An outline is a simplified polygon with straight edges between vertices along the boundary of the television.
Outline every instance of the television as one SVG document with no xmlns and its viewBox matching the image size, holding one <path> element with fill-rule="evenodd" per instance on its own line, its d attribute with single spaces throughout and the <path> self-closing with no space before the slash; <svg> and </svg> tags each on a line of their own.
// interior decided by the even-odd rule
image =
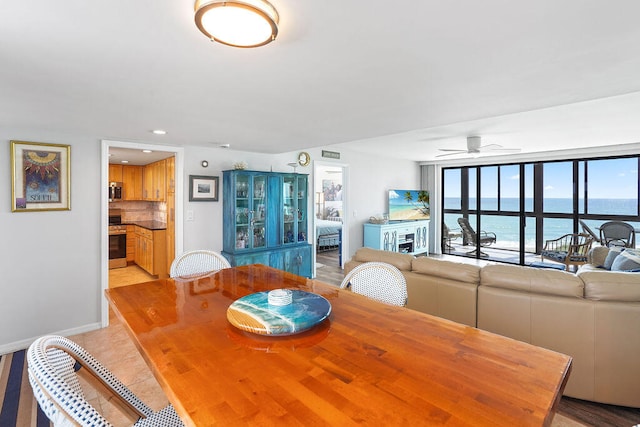
<svg viewBox="0 0 640 427">
<path fill-rule="evenodd" d="M 401 190 L 395 189 L 389 191 L 388 204 L 388 216 L 390 221 L 405 220 L 421 220 L 430 219 L 430 200 L 428 191 L 420 190 Z"/>
</svg>

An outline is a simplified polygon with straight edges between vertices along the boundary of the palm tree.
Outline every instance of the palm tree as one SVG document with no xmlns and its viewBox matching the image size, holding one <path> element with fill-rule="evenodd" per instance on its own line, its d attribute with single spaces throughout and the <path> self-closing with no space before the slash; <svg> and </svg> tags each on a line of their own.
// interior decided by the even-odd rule
<svg viewBox="0 0 640 427">
<path fill-rule="evenodd" d="M 413 197 L 410 191 L 406 191 L 404 195 L 404 200 L 416 206 L 417 209 L 424 215 L 430 215 L 430 204 L 429 206 L 430 197 L 428 191 L 420 190 L 418 193 L 417 203 L 413 202 Z"/>
</svg>

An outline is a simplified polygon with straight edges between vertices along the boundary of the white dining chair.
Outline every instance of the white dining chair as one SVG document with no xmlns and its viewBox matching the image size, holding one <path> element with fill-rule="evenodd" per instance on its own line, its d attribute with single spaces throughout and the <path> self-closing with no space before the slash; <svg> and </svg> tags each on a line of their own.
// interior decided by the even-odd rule
<svg viewBox="0 0 640 427">
<path fill-rule="evenodd" d="M 208 250 L 192 250 L 184 253 L 174 259 L 170 269 L 170 278 L 187 277 L 192 277 L 214 272 L 222 269 L 231 267 L 229 261 L 223 256 L 216 252 Z"/>
<path fill-rule="evenodd" d="M 367 262 L 357 266 L 345 276 L 339 288 L 349 288 L 354 292 L 388 304 L 400 306 L 405 306 L 407 301 L 407 287 L 405 278 L 400 271 L 395 266 L 381 262 Z"/>
<path fill-rule="evenodd" d="M 87 401 L 78 377 L 79 372 L 87 372 L 92 385 L 96 381 L 99 386 L 96 390 L 103 389 L 117 406 L 137 420 L 132 426 L 139 427 L 182 427 L 183 423 L 170 404 L 159 411 L 155 412 L 144 403 L 106 368 L 85 350 L 74 342 L 61 336 L 49 335 L 37 339 L 32 343 L 27 352 L 28 377 L 36 399 L 41 409 L 55 426 L 111 426 L 110 422 L 93 406 Z"/>
</svg>

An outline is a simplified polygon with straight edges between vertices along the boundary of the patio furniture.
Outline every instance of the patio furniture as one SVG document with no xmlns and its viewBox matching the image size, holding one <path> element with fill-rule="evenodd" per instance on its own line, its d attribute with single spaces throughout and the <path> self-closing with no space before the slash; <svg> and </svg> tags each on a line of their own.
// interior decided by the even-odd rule
<svg viewBox="0 0 640 427">
<path fill-rule="evenodd" d="M 543 263 L 545 259 L 565 264 L 565 270 L 569 271 L 572 266 L 576 266 L 585 264 L 589 261 L 587 255 L 593 243 L 593 238 L 587 234 L 566 234 L 559 238 L 546 241 L 544 248 L 541 253 L 541 260 Z"/>
<path fill-rule="evenodd" d="M 496 242 L 497 238 L 496 234 L 492 232 L 480 231 L 479 234 L 472 228 L 467 218 L 463 217 L 459 217 L 457 221 L 460 225 L 463 237 L 463 245 L 472 245 L 477 246 L 478 244 L 482 247 L 488 246 Z M 477 250 L 477 248 L 467 253 L 469 255 L 475 255 Z M 480 251 L 480 256 L 486 256 L 488 255 Z"/>
<path fill-rule="evenodd" d="M 388 304 L 400 306 L 405 306 L 407 301 L 407 287 L 405 278 L 399 270 L 392 265 L 381 262 L 368 262 L 358 266 L 346 275 L 339 287 L 343 289 L 350 287 L 353 292 L 357 293 Z"/>
<path fill-rule="evenodd" d="M 611 247 L 614 246 L 630 248 L 635 248 L 635 230 L 633 226 L 627 223 L 620 221 L 610 221 L 600 225 L 600 241 L 603 246 Z"/>
<path fill-rule="evenodd" d="M 442 245 L 443 252 L 447 251 L 449 254 L 453 250 L 453 246 L 451 245 L 451 241 L 458 238 L 462 236 L 461 230 L 450 230 L 447 225 L 443 223 L 442 234 Z"/>
<path fill-rule="evenodd" d="M 89 382 L 98 386 L 96 390 L 105 390 L 113 403 L 137 421 L 133 426 L 176 427 L 184 425 L 171 404 L 156 413 L 144 403 L 107 369 L 88 353 L 74 342 L 61 336 L 49 335 L 37 339 L 29 348 L 27 354 L 29 380 L 35 396 L 41 409 L 55 425 L 110 426 L 109 421 L 87 401 L 78 378 L 80 372 L 86 372 Z"/>
<path fill-rule="evenodd" d="M 176 257 L 172 263 L 170 270 L 170 278 L 185 277 L 190 277 L 212 273 L 221 269 L 231 267 L 229 261 L 220 254 L 213 251 L 205 250 L 192 250 L 184 253 L 178 257 Z"/>
<path fill-rule="evenodd" d="M 578 220 L 584 233 L 589 234 L 596 243 L 602 244 L 600 237 L 582 220 Z"/>
</svg>

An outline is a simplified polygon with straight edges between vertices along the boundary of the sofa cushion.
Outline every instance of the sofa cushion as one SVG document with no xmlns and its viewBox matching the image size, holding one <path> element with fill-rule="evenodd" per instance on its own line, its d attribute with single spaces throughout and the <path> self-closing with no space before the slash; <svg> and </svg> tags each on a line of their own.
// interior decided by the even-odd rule
<svg viewBox="0 0 640 427">
<path fill-rule="evenodd" d="M 611 266 L 611 271 L 629 271 L 640 270 L 640 251 L 633 249 L 625 249 L 616 257 Z M 613 250 L 611 248 L 610 252 Z"/>
<path fill-rule="evenodd" d="M 606 271 L 592 266 L 586 265 L 578 271 L 577 275 L 584 283 L 585 288 L 584 295 L 586 299 L 595 300 L 619 301 L 632 302 L 640 302 L 640 274 L 632 272 L 620 272 Z"/>
<path fill-rule="evenodd" d="M 413 255 L 387 251 L 378 250 L 364 247 L 357 250 L 353 258 L 354 261 L 363 262 L 382 262 L 390 264 L 402 271 L 411 271 L 412 262 L 415 258 Z"/>
<path fill-rule="evenodd" d="M 455 280 L 463 282 L 477 284 L 480 279 L 480 267 L 474 264 L 462 263 L 426 257 L 418 257 L 413 260 L 411 270 L 416 273 L 420 273 L 443 278 Z"/>
<path fill-rule="evenodd" d="M 607 270 L 611 270 L 614 261 L 622 252 L 624 248 L 616 247 L 612 247 L 614 248 L 610 248 L 602 266 L 604 268 Z"/>
<path fill-rule="evenodd" d="M 542 269 L 512 265 L 495 264 L 497 265 L 488 265 L 482 268 L 480 274 L 480 287 L 487 286 L 533 293 L 551 295 L 558 295 L 568 297 L 577 297 L 582 298 L 584 294 L 584 282 L 574 274 L 569 272 L 552 269 Z"/>
<path fill-rule="evenodd" d="M 588 256 L 588 262 L 593 265 L 597 267 L 603 267 L 607 256 L 609 251 L 609 248 L 605 246 L 595 246 L 589 251 Z"/>
</svg>

